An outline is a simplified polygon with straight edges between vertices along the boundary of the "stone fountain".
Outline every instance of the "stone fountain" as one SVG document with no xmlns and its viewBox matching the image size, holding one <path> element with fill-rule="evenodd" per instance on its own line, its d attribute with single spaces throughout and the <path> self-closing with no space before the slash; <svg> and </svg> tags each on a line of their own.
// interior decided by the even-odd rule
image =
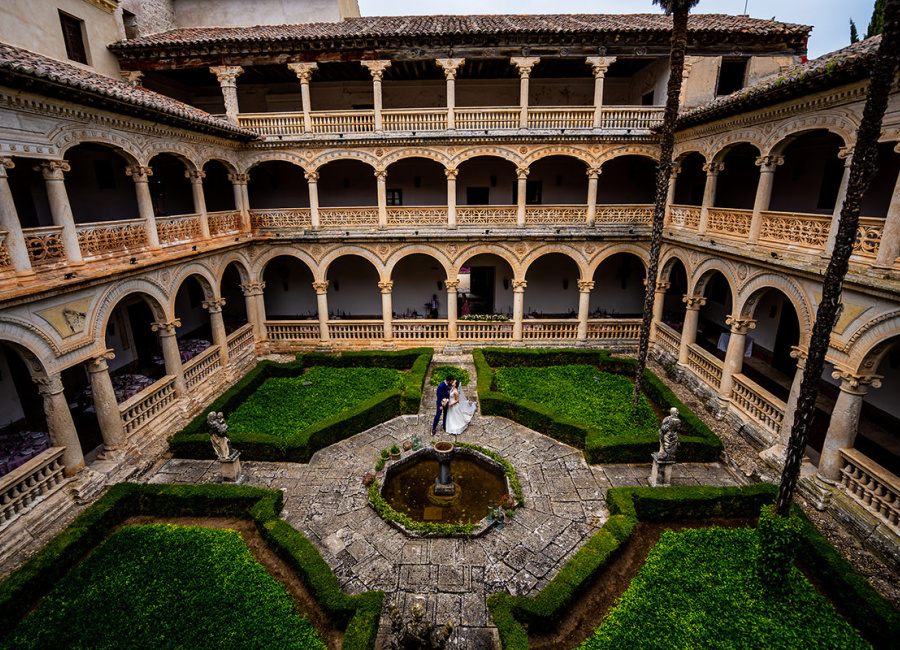
<svg viewBox="0 0 900 650">
<path fill-rule="evenodd" d="M 439 442 L 434 445 L 434 454 L 439 463 L 439 471 L 438 476 L 435 481 L 434 494 L 438 496 L 452 496 L 456 494 L 456 489 L 451 471 L 451 462 L 454 452 L 454 445 L 449 442 Z"/>
</svg>

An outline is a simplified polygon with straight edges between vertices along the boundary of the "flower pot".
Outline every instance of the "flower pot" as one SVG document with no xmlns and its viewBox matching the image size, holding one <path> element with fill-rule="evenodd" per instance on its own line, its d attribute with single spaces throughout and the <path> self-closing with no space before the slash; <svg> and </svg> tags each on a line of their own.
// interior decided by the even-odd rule
<svg viewBox="0 0 900 650">
<path fill-rule="evenodd" d="M 391 454 L 391 460 L 395 461 L 400 460 L 401 456 L 401 453 L 397 453 L 395 454 Z"/>
</svg>

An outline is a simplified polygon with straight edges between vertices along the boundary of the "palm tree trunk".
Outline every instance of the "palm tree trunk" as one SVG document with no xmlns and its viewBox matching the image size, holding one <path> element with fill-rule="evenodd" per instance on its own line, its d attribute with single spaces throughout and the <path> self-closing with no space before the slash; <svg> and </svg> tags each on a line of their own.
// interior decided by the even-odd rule
<svg viewBox="0 0 900 650">
<path fill-rule="evenodd" d="M 851 163 L 846 196 L 841 211 L 834 251 L 827 267 L 823 281 L 822 299 L 817 311 L 790 437 L 786 461 L 782 474 L 776 512 L 783 516 L 787 515 L 796 487 L 802 458 L 806 447 L 808 428 L 814 414 L 819 385 L 831 334 L 838 314 L 844 278 L 847 272 L 857 232 L 861 201 L 876 171 L 877 145 L 891 88 L 900 58 L 900 0 L 888 0 L 884 9 L 884 27 L 881 41 L 872 69 L 867 97 Z"/>
<path fill-rule="evenodd" d="M 637 359 L 637 367 L 634 383 L 633 409 L 636 411 L 642 388 L 643 373 L 646 366 L 653 313 L 667 197 L 672 168 L 676 120 L 678 112 L 682 83 L 687 36 L 687 27 L 689 8 L 687 2 L 673 11 L 673 30 L 671 42 L 670 67 L 670 75 L 667 88 L 667 98 L 661 131 L 660 158 L 657 170 L 655 202 L 653 215 L 644 303 Z"/>
</svg>

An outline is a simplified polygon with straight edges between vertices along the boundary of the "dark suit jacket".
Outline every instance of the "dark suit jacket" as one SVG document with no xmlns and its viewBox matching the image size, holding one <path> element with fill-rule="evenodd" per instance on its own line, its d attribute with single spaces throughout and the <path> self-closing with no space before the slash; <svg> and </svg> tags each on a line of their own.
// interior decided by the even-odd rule
<svg viewBox="0 0 900 650">
<path fill-rule="evenodd" d="M 441 382 L 438 387 L 437 392 L 437 398 L 436 407 L 439 408 L 441 407 L 442 400 L 446 398 L 449 399 L 450 395 L 450 388 L 446 382 Z"/>
</svg>

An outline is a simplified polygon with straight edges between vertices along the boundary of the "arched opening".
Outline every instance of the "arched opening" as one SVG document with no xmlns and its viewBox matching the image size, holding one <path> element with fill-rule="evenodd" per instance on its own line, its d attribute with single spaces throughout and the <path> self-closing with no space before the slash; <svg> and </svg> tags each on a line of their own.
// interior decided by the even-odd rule
<svg viewBox="0 0 900 650">
<path fill-rule="evenodd" d="M 706 173 L 703 169 L 706 161 L 702 154 L 694 151 L 685 155 L 680 161 L 680 171 L 677 177 L 673 202 L 678 205 L 701 206 L 706 182 Z"/>
<path fill-rule="evenodd" d="M 320 207 L 369 207 L 377 205 L 377 183 L 373 169 L 369 164 L 355 160 L 338 160 L 327 163 L 319 169 L 318 191 Z"/>
<path fill-rule="evenodd" d="M 775 171 L 770 207 L 771 211 L 829 214 L 833 213 L 841 184 L 845 161 L 838 157 L 839 149 L 845 145 L 839 136 L 825 130 L 816 130 L 789 137 L 781 153 L 785 162 Z"/>
<path fill-rule="evenodd" d="M 445 206 L 447 201 L 447 180 L 444 172 L 445 167 L 436 161 L 425 158 L 416 157 L 404 159 L 393 163 L 387 168 L 386 191 L 386 198 L 387 206 Z"/>
<path fill-rule="evenodd" d="M 462 264 L 458 272 L 459 286 L 457 290 L 460 302 L 459 316 L 500 314 L 512 317 L 513 296 L 512 283 L 515 276 L 511 264 L 497 254 L 483 253 L 471 257 Z"/>
<path fill-rule="evenodd" d="M 327 276 L 329 283 L 327 291 L 328 304 L 330 313 L 328 318 L 353 319 L 382 319 L 381 293 L 378 284 L 380 280 L 379 273 L 372 262 L 360 256 L 354 255 L 346 255 L 334 259 L 328 267 Z"/>
<path fill-rule="evenodd" d="M 225 267 L 220 284 L 220 295 L 226 301 L 222 309 L 225 328 L 228 335 L 248 323 L 245 295 L 244 297 L 241 287 L 243 283 L 241 271 L 237 262 L 231 262 Z"/>
<path fill-rule="evenodd" d="M 624 204 L 629 205 L 650 204 L 654 203 L 655 197 L 656 173 L 657 163 L 653 159 L 638 155 L 624 155 L 612 159 L 604 163 L 598 181 L 597 205 Z"/>
<path fill-rule="evenodd" d="M 561 253 L 549 253 L 534 260 L 527 269 L 525 278 L 527 283 L 524 298 L 524 318 L 577 318 L 578 313 L 579 291 L 577 283 L 581 276 L 578 264 L 570 257 Z"/>
<path fill-rule="evenodd" d="M 688 293 L 688 278 L 686 269 L 681 260 L 675 258 L 667 265 L 668 271 L 668 277 L 662 279 L 669 282 L 669 287 L 666 291 L 663 301 L 663 311 L 662 322 L 677 332 L 681 332 L 684 324 L 686 308 L 683 298 Z"/>
<path fill-rule="evenodd" d="M 176 294 L 174 304 L 174 315 L 181 323 L 178 334 L 178 346 L 182 363 L 186 363 L 191 359 L 201 353 L 212 345 L 212 332 L 209 312 L 202 304 L 209 299 L 208 291 L 204 289 L 207 281 L 195 275 L 189 275 L 181 284 Z"/>
<path fill-rule="evenodd" d="M 896 398 L 900 389 L 900 335 L 886 342 L 887 348 L 880 362 L 873 369 L 874 374 L 883 376 L 881 388 L 870 388 L 864 396 L 856 440 L 854 446 L 858 450 L 885 468 L 896 476 L 900 476 L 900 404 Z"/>
<path fill-rule="evenodd" d="M 516 205 L 517 180 L 515 165 L 510 161 L 494 156 L 478 156 L 463 162 L 458 166 L 457 184 L 457 205 Z M 526 203 L 535 197 L 526 192 Z"/>
<path fill-rule="evenodd" d="M 265 161 L 253 167 L 250 172 L 247 190 L 251 209 L 267 209 L 309 207 L 309 189 L 303 168 L 298 165 L 284 161 Z"/>
<path fill-rule="evenodd" d="M 706 302 L 700 309 L 698 316 L 698 324 L 695 342 L 701 347 L 721 359 L 725 357 L 730 330 L 726 323 L 726 317 L 732 314 L 734 309 L 733 294 L 726 276 L 719 271 L 712 271 L 702 292 L 702 296 L 706 298 Z"/>
<path fill-rule="evenodd" d="M 442 265 L 434 258 L 425 254 L 413 254 L 400 259 L 392 270 L 391 278 L 393 282 L 391 299 L 394 316 L 401 319 L 429 317 L 431 310 L 431 300 L 437 301 L 437 318 L 447 318 L 446 274 Z"/>
<path fill-rule="evenodd" d="M 882 142 L 878 144 L 877 168 L 876 173 L 869 187 L 863 197 L 860 212 L 863 217 L 873 217 L 882 219 L 886 217 L 900 173 L 900 154 L 894 150 L 898 143 L 894 142 Z"/>
<path fill-rule="evenodd" d="M 114 147 L 93 143 L 83 143 L 69 149 L 65 155 L 72 169 L 64 174 L 66 190 L 73 217 L 75 223 L 89 223 L 116 220 L 136 219 L 139 217 L 135 185 L 132 179 L 125 172 L 131 161 L 122 151 Z"/>
<path fill-rule="evenodd" d="M 150 188 L 155 214 L 161 216 L 181 215 L 195 213 L 195 208 L 190 179 L 185 175 L 189 168 L 184 160 L 172 154 L 162 153 L 153 157 L 149 164 L 154 173 L 150 178 Z"/>
<path fill-rule="evenodd" d="M 595 270 L 593 276 L 594 286 L 591 292 L 589 304 L 591 318 L 629 318 L 640 317 L 643 311 L 644 289 L 643 279 L 647 276 L 643 261 L 633 253 L 622 252 L 614 254 L 602 261 Z"/>
<path fill-rule="evenodd" d="M 537 196 L 539 204 L 552 205 L 584 205 L 586 201 L 588 186 L 587 168 L 585 163 L 578 159 L 571 156 L 557 155 L 539 159 L 531 164 L 527 183 L 535 184 L 533 191 Z"/>
<path fill-rule="evenodd" d="M 203 180 L 203 188 L 205 204 L 208 212 L 230 211 L 236 209 L 233 186 L 228 178 L 230 171 L 225 164 L 217 160 L 211 160 L 204 163 L 203 170 L 206 176 Z"/>
<path fill-rule="evenodd" d="M 33 228 L 53 225 L 52 215 L 50 208 L 45 182 L 39 169 L 35 169 L 36 163 L 41 162 L 34 159 L 18 157 L 12 157 L 14 166 L 7 169 L 8 183 L 12 196 L 19 222 L 22 228 Z"/>
<path fill-rule="evenodd" d="M 756 159 L 761 155 L 758 148 L 747 143 L 741 143 L 730 146 L 720 160 L 724 166 L 723 170 L 719 172 L 716 184 L 715 207 L 752 210 L 755 200 L 756 191 L 760 174 L 760 167 L 756 165 Z"/>
<path fill-rule="evenodd" d="M 165 375 L 165 368 L 159 338 L 150 325 L 158 320 L 157 312 L 162 313 L 158 306 L 151 307 L 150 299 L 140 294 L 131 294 L 121 299 L 112 311 L 106 325 L 105 338 L 106 347 L 112 350 L 115 356 L 108 363 L 118 402 L 122 402 Z"/>
<path fill-rule="evenodd" d="M 0 341 L 0 478 L 16 469 L 47 449 L 51 446 L 50 436 L 43 405 L 43 399 L 39 392 L 26 363 L 17 347 Z"/>
<path fill-rule="evenodd" d="M 318 317 L 316 293 L 312 285 L 314 277 L 308 265 L 294 256 L 282 255 L 274 258 L 267 263 L 263 272 L 265 313 L 267 320 L 312 320 Z"/>
</svg>

